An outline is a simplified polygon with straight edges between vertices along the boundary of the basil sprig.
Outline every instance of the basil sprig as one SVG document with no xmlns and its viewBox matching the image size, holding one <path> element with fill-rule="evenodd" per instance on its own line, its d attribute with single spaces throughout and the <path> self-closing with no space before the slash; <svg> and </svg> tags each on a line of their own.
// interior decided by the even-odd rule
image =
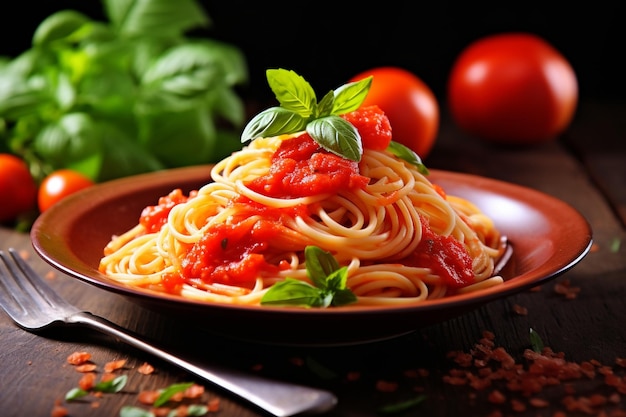
<svg viewBox="0 0 626 417">
<path fill-rule="evenodd" d="M 305 258 L 307 274 L 313 285 L 293 278 L 288 278 L 272 286 L 261 299 L 261 305 L 291 305 L 296 306 L 319 307 L 339 306 L 355 302 L 357 298 L 351 290 L 346 287 L 347 277 L 347 267 L 340 267 L 335 258 L 329 253 L 315 246 L 306 246 L 305 251 Z"/>
<path fill-rule="evenodd" d="M 268 137 L 306 131 L 321 147 L 328 151 L 353 161 L 360 161 L 363 151 L 361 138 L 357 129 L 351 123 L 338 116 L 358 109 L 367 95 L 372 81 L 372 76 L 358 81 L 349 83 L 329 92 L 318 102 L 315 92 L 310 84 L 302 77 L 293 71 L 282 69 L 267 69 L 266 74 L 269 85 L 280 105 L 266 109 L 251 119 L 242 132 L 241 143 L 260 137 Z"/>
</svg>

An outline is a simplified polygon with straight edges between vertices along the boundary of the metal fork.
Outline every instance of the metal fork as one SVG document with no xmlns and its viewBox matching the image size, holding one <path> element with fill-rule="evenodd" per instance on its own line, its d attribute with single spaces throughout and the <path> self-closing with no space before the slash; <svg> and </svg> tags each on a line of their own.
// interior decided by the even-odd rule
<svg viewBox="0 0 626 417">
<path fill-rule="evenodd" d="M 148 343 L 129 331 L 103 318 L 81 310 L 69 303 L 53 291 L 44 281 L 12 247 L 6 253 L 0 250 L 0 258 L 4 261 L 0 265 L 0 304 L 17 325 L 30 332 L 36 332 L 55 325 L 79 325 L 90 327 L 173 364 L 218 386 L 278 417 L 286 417 L 298 414 L 316 414 L 328 411 L 334 407 L 337 401 L 336 397 L 328 391 L 259 377 L 213 366 L 209 369 L 195 365 Z"/>
</svg>

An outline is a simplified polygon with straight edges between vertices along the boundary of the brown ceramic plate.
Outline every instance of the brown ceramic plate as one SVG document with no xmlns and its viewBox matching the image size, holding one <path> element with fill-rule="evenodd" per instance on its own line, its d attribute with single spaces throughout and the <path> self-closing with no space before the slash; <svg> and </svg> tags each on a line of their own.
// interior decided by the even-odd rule
<svg viewBox="0 0 626 417">
<path fill-rule="evenodd" d="M 157 203 L 158 198 L 179 187 L 186 192 L 200 187 L 210 179 L 210 166 L 197 166 L 141 175 L 100 184 L 69 197 L 42 214 L 32 228 L 31 235 L 34 248 L 43 259 L 59 270 L 102 289 L 120 294 L 146 307 L 197 322 L 209 332 L 239 339 L 268 343 L 311 345 L 345 344 L 379 340 L 406 333 L 465 313 L 483 304 L 533 287 L 557 276 L 571 268 L 585 256 L 591 246 L 592 234 L 587 221 L 571 206 L 553 197 L 531 189 L 491 179 L 459 173 L 431 170 L 430 180 L 444 187 L 448 194 L 466 197 L 494 219 L 496 225 L 512 244 L 513 256 L 501 274 L 506 279 L 502 285 L 476 292 L 404 306 L 380 307 L 351 307 L 324 309 L 289 309 L 278 307 L 233 306 L 194 301 L 171 295 L 131 287 L 118 283 L 97 271 L 104 247 L 113 235 L 121 233 L 135 225 L 143 208 Z"/>
</svg>

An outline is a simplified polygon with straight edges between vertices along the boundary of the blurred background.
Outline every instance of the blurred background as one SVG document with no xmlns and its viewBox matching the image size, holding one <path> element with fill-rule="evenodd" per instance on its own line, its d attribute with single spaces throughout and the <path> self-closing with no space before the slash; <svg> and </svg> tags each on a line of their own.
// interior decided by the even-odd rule
<svg viewBox="0 0 626 417">
<path fill-rule="evenodd" d="M 306 78 L 318 92 L 336 88 L 361 71 L 383 65 L 401 66 L 412 71 L 426 82 L 441 101 L 445 100 L 446 81 L 455 58 L 469 43 L 488 34 L 511 31 L 532 32 L 546 39 L 569 60 L 577 74 L 581 99 L 624 99 L 626 95 L 625 66 L 622 61 L 626 37 L 626 27 L 623 23 L 626 7 L 624 2 L 602 0 L 589 3 L 536 1 L 516 2 L 458 2 L 443 1 L 415 2 L 388 0 L 368 5 L 362 2 L 294 1 L 273 1 L 269 2 L 236 0 L 220 1 L 198 0 L 212 19 L 212 26 L 196 34 L 229 42 L 241 48 L 249 62 L 250 82 L 240 90 L 244 96 L 264 101 L 273 97 L 265 80 L 265 69 L 281 67 L 294 70 Z M 22 0 L 0 15 L 0 55 L 13 56 L 29 48 L 32 35 L 38 24 L 52 12 L 67 8 L 81 11 L 96 19 L 103 16 L 101 1 L 93 0 Z"/>
</svg>

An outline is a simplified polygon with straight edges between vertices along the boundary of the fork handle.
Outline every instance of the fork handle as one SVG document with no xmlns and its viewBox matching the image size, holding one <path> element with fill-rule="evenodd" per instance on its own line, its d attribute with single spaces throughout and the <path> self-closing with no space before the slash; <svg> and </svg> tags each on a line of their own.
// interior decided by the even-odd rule
<svg viewBox="0 0 626 417">
<path fill-rule="evenodd" d="M 88 326 L 171 363 L 216 385 L 244 399 L 270 413 L 278 417 L 287 417 L 302 413 L 323 413 L 333 408 L 338 401 L 332 393 L 320 389 L 263 378 L 257 376 L 237 372 L 233 370 L 211 365 L 211 369 L 198 366 L 152 345 L 142 339 L 137 335 L 103 318 L 87 312 L 79 312 L 68 318 L 69 322 Z"/>
</svg>

